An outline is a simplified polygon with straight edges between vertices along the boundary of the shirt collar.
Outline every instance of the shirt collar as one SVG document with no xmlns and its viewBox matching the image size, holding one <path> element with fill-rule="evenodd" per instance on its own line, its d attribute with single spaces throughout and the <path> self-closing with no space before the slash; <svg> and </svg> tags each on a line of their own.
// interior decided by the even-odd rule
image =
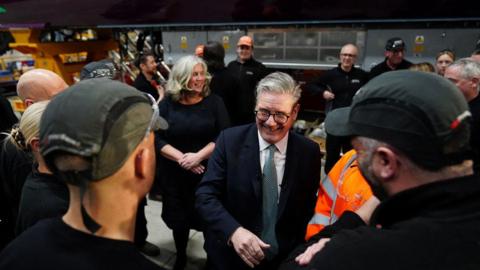
<svg viewBox="0 0 480 270">
<path fill-rule="evenodd" d="M 287 132 L 287 133 L 281 140 L 274 144 L 279 152 L 284 155 L 286 154 L 288 140 L 289 132 Z M 259 146 L 259 150 L 261 151 L 265 150 L 269 145 L 270 147 L 270 143 L 266 142 L 262 137 L 259 130 L 258 132 Z"/>
</svg>

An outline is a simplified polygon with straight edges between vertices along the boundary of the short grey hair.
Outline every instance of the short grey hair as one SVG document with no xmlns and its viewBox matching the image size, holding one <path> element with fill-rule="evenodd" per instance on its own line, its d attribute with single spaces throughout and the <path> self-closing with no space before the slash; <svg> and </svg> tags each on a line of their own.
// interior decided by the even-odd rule
<svg viewBox="0 0 480 270">
<path fill-rule="evenodd" d="M 292 96 L 294 100 L 294 103 L 298 102 L 301 95 L 301 90 L 299 86 L 291 76 L 285 73 L 281 72 L 275 72 L 268 75 L 259 82 L 256 89 L 257 103 L 259 97 L 261 93 L 266 92 L 274 93 L 279 94 L 288 94 Z"/>
<path fill-rule="evenodd" d="M 480 63 L 470 58 L 463 58 L 458 60 L 451 64 L 448 68 L 458 69 L 459 70 L 459 74 L 463 79 L 470 80 L 474 78 L 476 78 L 480 80 Z M 477 90 L 480 90 L 480 83 L 477 88 Z"/>
<path fill-rule="evenodd" d="M 183 57 L 179 59 L 172 69 L 169 78 L 167 82 L 166 89 L 167 94 L 172 96 L 173 100 L 177 101 L 184 95 L 191 91 L 188 87 L 188 83 L 191 79 L 194 67 L 198 64 L 202 64 L 205 74 L 205 83 L 204 88 L 202 92 L 202 96 L 208 96 L 210 92 L 209 85 L 211 78 L 206 64 L 203 59 L 193 55 L 189 55 Z"/>
</svg>

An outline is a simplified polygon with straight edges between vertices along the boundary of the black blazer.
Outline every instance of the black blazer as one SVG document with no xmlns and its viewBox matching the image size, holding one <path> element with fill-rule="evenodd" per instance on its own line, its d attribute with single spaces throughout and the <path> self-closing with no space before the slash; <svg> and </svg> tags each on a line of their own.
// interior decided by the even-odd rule
<svg viewBox="0 0 480 270">
<path fill-rule="evenodd" d="M 262 181 L 259 155 L 258 132 L 255 124 L 251 124 L 227 129 L 219 135 L 214 152 L 209 160 L 208 168 L 196 191 L 196 209 L 205 223 L 205 247 L 209 260 L 213 267 L 219 269 L 249 269 L 246 265 L 227 242 L 234 231 L 241 226 L 260 236 L 262 229 Z M 320 177 L 321 157 L 318 145 L 303 136 L 290 132 L 288 142 L 284 175 L 280 195 L 276 231 L 279 248 L 279 253 L 274 261 L 264 267 L 269 269 L 278 261 L 283 259 L 295 246 L 304 241 L 304 237 L 307 224 L 313 214 Z"/>
</svg>

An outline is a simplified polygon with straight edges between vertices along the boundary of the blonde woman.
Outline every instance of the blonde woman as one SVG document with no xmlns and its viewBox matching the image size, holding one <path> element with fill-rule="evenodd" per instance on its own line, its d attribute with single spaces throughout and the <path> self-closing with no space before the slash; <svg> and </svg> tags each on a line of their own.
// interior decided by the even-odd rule
<svg viewBox="0 0 480 270">
<path fill-rule="evenodd" d="M 51 217 L 57 217 L 63 215 L 66 211 L 68 207 L 69 194 L 66 185 L 49 171 L 43 158 L 40 153 L 39 130 L 40 122 L 41 117 L 49 101 L 44 101 L 35 103 L 28 107 L 22 116 L 18 126 L 14 127 L 7 138 L 22 151 L 30 152 L 34 158 L 35 162 L 31 173 L 27 178 L 24 185 L 23 185 L 15 231 L 17 235 L 35 224 L 39 220 Z"/>
<path fill-rule="evenodd" d="M 229 125 L 228 113 L 221 98 L 215 95 L 210 95 L 209 86 L 210 79 L 205 62 L 197 56 L 184 56 L 173 67 L 166 86 L 167 96 L 160 104 L 160 114 L 169 122 L 169 129 L 159 134 L 159 149 L 164 158 L 160 162 L 163 167 L 162 176 L 163 206 L 162 217 L 169 228 L 173 230 L 173 235 L 177 252 L 177 258 L 174 269 L 184 269 L 186 262 L 186 249 L 190 229 L 202 230 L 194 209 L 195 189 L 202 177 L 206 167 L 206 162 L 212 153 L 215 146 L 215 140 L 219 133 Z"/>
</svg>

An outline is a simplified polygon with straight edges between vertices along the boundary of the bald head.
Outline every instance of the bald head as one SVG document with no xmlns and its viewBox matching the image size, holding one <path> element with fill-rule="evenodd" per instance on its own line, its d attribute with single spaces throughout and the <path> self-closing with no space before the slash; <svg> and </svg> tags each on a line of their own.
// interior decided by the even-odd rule
<svg viewBox="0 0 480 270">
<path fill-rule="evenodd" d="M 68 87 L 64 80 L 58 75 L 50 70 L 40 69 L 33 69 L 23 74 L 20 78 L 17 85 L 17 92 L 18 96 L 22 99 L 27 107 L 32 104 L 36 102 L 46 100 L 50 100 L 54 96 Z"/>
</svg>

